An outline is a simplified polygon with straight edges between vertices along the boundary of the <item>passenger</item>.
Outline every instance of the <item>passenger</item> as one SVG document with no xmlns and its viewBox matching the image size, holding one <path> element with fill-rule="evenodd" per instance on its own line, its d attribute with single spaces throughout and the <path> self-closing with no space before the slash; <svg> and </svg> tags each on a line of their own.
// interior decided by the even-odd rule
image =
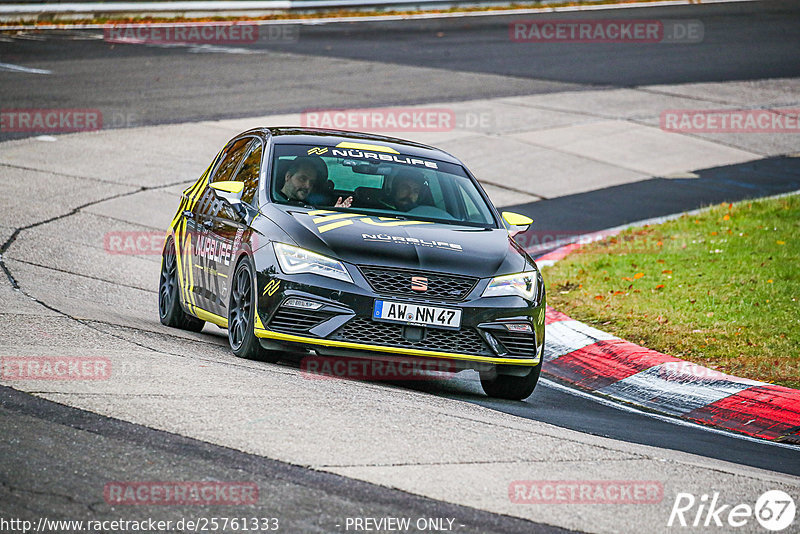
<svg viewBox="0 0 800 534">
<path fill-rule="evenodd" d="M 378 201 L 381 206 L 390 209 L 405 212 L 412 210 L 419 205 L 419 199 L 424 187 L 424 177 L 420 172 L 411 170 L 402 170 L 394 177 L 388 198 L 384 199 Z M 353 196 L 350 196 L 345 199 L 339 198 L 334 207 L 350 207 L 353 202 Z"/>
<path fill-rule="evenodd" d="M 404 212 L 410 211 L 419 205 L 419 201 L 424 185 L 424 177 L 420 172 L 411 170 L 402 170 L 397 174 L 393 180 L 389 197 L 380 202 L 391 209 Z"/>
</svg>

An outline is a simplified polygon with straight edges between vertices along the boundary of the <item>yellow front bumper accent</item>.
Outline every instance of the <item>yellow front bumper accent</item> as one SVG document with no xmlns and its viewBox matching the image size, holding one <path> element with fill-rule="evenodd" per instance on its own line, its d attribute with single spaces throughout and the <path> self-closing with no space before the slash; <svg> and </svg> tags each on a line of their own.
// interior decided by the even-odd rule
<svg viewBox="0 0 800 534">
<path fill-rule="evenodd" d="M 540 357 L 523 359 L 513 358 L 492 357 L 414 349 L 366 344 L 307 337 L 275 332 L 259 328 L 255 328 L 255 337 L 331 347 L 402 354 L 406 355 L 456 360 L 469 361 L 497 364 L 508 364 L 524 366 L 534 366 L 540 364 Z"/>
</svg>

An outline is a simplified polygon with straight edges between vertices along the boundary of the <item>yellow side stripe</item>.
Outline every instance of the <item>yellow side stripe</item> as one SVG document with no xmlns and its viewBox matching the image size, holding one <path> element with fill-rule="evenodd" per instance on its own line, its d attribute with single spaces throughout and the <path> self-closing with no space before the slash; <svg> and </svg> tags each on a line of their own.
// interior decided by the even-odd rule
<svg viewBox="0 0 800 534">
<path fill-rule="evenodd" d="M 186 249 L 188 258 L 187 259 L 189 267 L 188 269 L 189 281 L 189 286 L 187 292 L 188 297 L 186 302 L 189 302 L 191 306 L 196 306 L 196 304 L 193 293 L 194 286 L 192 260 L 191 262 L 192 239 L 190 233 L 187 237 L 188 246 L 184 248 Z"/>
<path fill-rule="evenodd" d="M 193 310 L 196 316 L 201 319 L 222 327 L 227 329 L 228 323 L 227 318 L 223 317 L 207 311 L 195 306 Z"/>
<path fill-rule="evenodd" d="M 182 236 L 184 232 L 185 224 L 185 220 L 179 224 L 178 230 L 173 241 L 175 249 L 176 269 L 178 273 L 179 289 L 181 293 L 181 299 L 183 302 L 188 304 L 188 300 L 185 293 L 185 283 L 183 269 L 183 261 Z"/>
</svg>

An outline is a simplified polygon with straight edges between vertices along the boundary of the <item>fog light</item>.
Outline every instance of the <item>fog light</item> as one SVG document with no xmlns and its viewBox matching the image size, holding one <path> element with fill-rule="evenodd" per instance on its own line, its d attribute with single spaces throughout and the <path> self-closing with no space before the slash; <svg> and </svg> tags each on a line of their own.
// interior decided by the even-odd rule
<svg viewBox="0 0 800 534">
<path fill-rule="evenodd" d="M 492 350 L 498 355 L 506 354 L 507 351 L 505 350 L 491 333 L 485 331 L 485 337 Z"/>
<path fill-rule="evenodd" d="M 309 310 L 316 310 L 322 307 L 321 303 L 303 299 L 295 298 L 289 298 L 284 304 L 285 307 L 289 307 L 302 309 Z"/>
<path fill-rule="evenodd" d="M 531 325 L 527 323 L 509 323 L 505 325 L 508 331 L 514 332 L 531 333 L 532 329 Z"/>
</svg>

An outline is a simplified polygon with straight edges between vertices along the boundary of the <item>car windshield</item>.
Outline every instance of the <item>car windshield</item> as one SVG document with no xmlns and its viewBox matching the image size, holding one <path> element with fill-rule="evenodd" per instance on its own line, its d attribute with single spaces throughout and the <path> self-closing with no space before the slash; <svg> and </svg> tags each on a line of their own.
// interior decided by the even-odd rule
<svg viewBox="0 0 800 534">
<path fill-rule="evenodd" d="M 461 166 L 445 162 L 401 154 L 388 147 L 345 142 L 335 146 L 276 144 L 273 153 L 271 191 L 271 199 L 277 203 L 308 206 L 316 208 L 340 209 L 384 217 L 411 218 L 444 223 L 472 226 L 495 227 L 495 221 L 487 202 Z"/>
</svg>

